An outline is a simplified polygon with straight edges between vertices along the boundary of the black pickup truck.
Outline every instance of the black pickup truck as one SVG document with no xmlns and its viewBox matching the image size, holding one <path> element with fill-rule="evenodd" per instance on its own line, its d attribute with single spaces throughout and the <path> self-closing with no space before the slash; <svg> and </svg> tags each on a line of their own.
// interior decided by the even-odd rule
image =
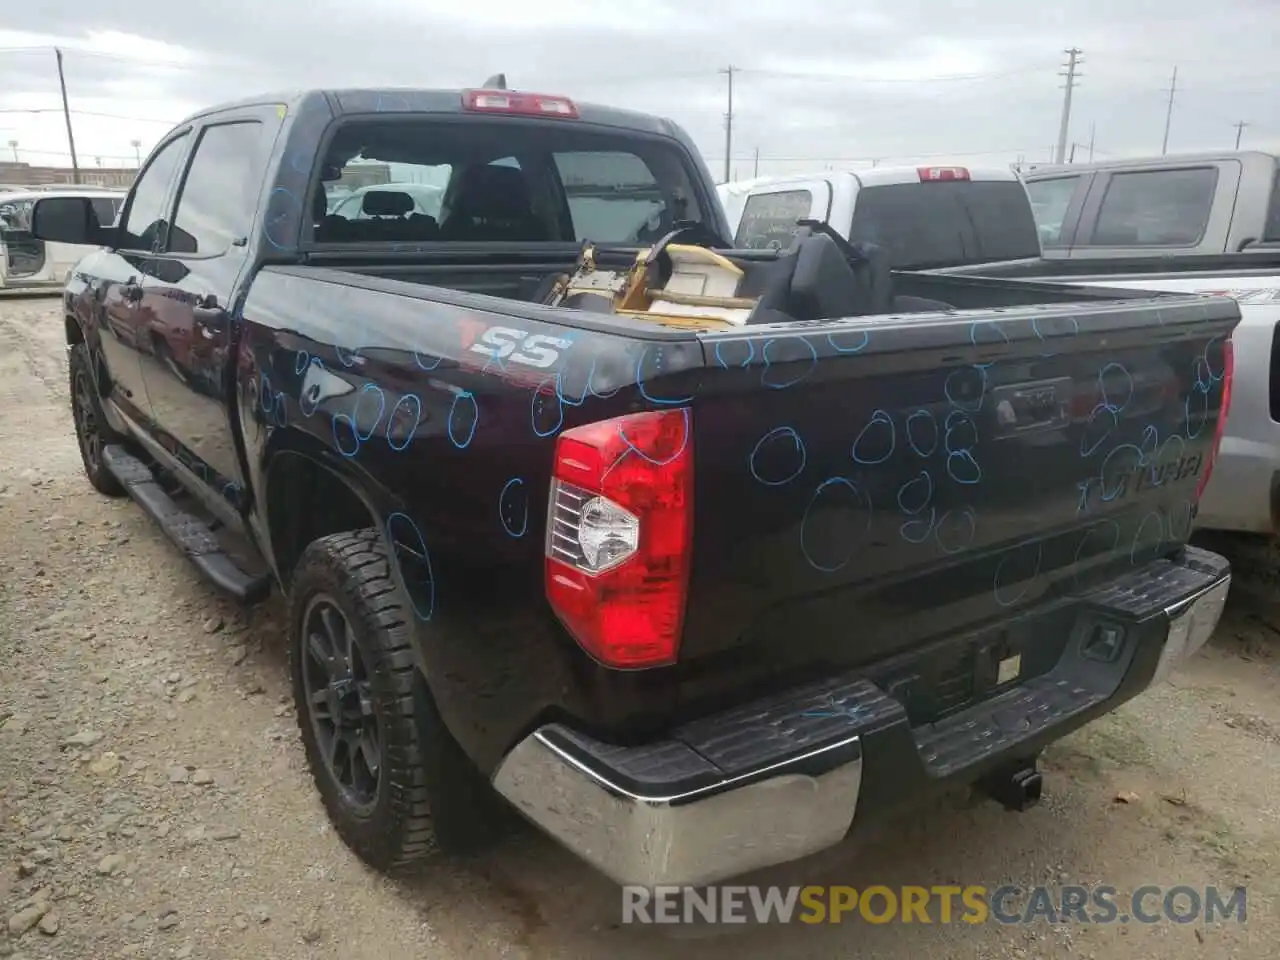
<svg viewBox="0 0 1280 960">
<path fill-rule="evenodd" d="M 971 783 L 1013 808 L 1039 797 L 1038 755 L 1046 745 L 1147 688 L 1201 646 L 1215 627 L 1231 581 L 1225 560 L 1185 544 L 1227 414 L 1238 306 L 1226 299 L 889 272 L 877 254 L 807 224 L 787 251 L 733 251 L 711 177 L 686 135 L 665 120 L 535 94 L 487 90 L 322 90 L 218 106 L 182 122 L 151 153 L 114 225 L 99 224 L 87 199 L 42 198 L 32 214 L 38 237 L 102 247 L 79 263 L 63 297 L 74 421 L 90 483 L 104 495 L 131 495 L 205 575 L 247 603 L 284 590 L 299 727 L 319 791 L 341 837 L 380 869 L 481 840 L 511 805 L 618 882 L 699 884 L 806 855 L 944 786 Z M 352 185 L 363 199 L 330 208 L 327 194 Z"/>
</svg>

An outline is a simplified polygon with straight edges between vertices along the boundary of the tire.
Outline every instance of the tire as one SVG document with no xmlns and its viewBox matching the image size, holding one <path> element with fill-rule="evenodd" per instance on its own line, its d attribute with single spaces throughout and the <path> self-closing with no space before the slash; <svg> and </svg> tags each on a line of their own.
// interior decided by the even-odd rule
<svg viewBox="0 0 1280 960">
<path fill-rule="evenodd" d="M 394 574 L 383 540 L 374 529 L 323 536 L 308 546 L 294 571 L 290 594 L 289 659 L 297 716 L 308 764 L 330 821 L 346 845 L 369 866 L 387 872 L 439 853 L 431 803 L 441 790 L 439 757 L 457 748 L 443 726 L 420 682 L 412 646 L 412 609 Z M 345 633 L 349 652 L 325 659 L 341 643 L 319 642 Z M 345 621 L 345 628 L 333 629 L 333 613 Z M 376 772 L 370 758 L 377 755 Z"/>
<path fill-rule="evenodd" d="M 69 380 L 72 414 L 85 473 L 91 484 L 97 491 L 107 496 L 120 497 L 126 493 L 125 488 L 106 467 L 102 458 L 102 450 L 106 445 L 123 443 L 125 438 L 111 429 L 105 418 L 93 373 L 91 356 L 87 345 L 82 342 L 71 346 L 69 361 Z"/>
</svg>

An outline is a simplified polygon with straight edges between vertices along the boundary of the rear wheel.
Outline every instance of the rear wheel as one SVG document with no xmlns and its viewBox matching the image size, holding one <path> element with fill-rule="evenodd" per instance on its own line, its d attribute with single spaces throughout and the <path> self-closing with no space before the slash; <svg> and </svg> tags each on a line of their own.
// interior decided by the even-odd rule
<svg viewBox="0 0 1280 960">
<path fill-rule="evenodd" d="M 105 418 L 93 373 L 91 357 L 87 345 L 81 341 L 70 348 L 69 371 L 72 413 L 85 472 L 92 486 L 102 494 L 115 497 L 121 496 L 126 492 L 123 486 L 105 466 L 102 454 L 103 448 L 110 444 L 123 442 L 124 438 L 111 429 Z"/>
<path fill-rule="evenodd" d="M 371 529 L 326 536 L 308 545 L 293 575 L 290 606 L 290 665 L 299 726 L 310 769 L 330 819 L 341 838 L 360 858 L 379 870 L 388 870 L 426 857 L 438 851 L 431 809 L 432 754 L 446 733 L 424 707 L 411 645 L 411 610 L 399 587 L 379 534 Z"/>
</svg>

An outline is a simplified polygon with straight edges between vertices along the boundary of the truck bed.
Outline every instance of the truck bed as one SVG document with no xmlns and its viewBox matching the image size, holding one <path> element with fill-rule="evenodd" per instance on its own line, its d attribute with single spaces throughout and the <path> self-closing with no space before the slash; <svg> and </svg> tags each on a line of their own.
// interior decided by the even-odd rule
<svg viewBox="0 0 1280 960">
<path fill-rule="evenodd" d="M 560 262 L 460 268 L 403 260 L 359 265 L 268 267 L 256 278 L 244 313 L 249 322 L 242 355 L 285 400 L 279 415 L 398 494 L 409 540 L 430 546 L 430 566 L 417 601 L 432 612 L 428 665 L 446 719 L 481 767 L 497 758 L 520 729 L 558 715 L 607 739 L 636 740 L 744 696 L 862 666 L 908 671 L 930 643 L 961 630 L 979 643 L 1028 644 L 1052 621 L 1063 597 L 1182 548 L 1194 515 L 1197 480 L 1206 470 L 1228 336 L 1239 314 L 1232 302 L 980 279 L 897 277 L 904 291 L 970 304 L 988 297 L 987 309 L 776 324 L 702 332 L 476 294 L 473 290 L 533 291 Z M 631 673 L 585 663 L 544 602 L 541 566 L 554 437 L 573 427 L 639 409 L 686 409 L 696 467 L 693 563 L 679 660 L 672 666 Z M 548 368 L 491 358 L 482 340 L 495 327 L 571 343 Z M 929 721 L 986 694 L 938 675 L 914 693 L 917 720 Z"/>
</svg>

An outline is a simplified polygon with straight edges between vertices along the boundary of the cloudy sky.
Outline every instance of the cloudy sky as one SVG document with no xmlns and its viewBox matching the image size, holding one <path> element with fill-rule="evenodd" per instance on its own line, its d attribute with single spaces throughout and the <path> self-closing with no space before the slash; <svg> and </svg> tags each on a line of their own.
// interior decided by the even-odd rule
<svg viewBox="0 0 1280 960">
<path fill-rule="evenodd" d="M 750 177 L 758 150 L 760 173 L 948 158 L 972 164 L 1048 160 L 1058 132 L 1065 46 L 1084 50 L 1070 133 L 1078 161 L 1087 159 L 1092 136 L 1096 158 L 1160 152 L 1171 71 L 1179 67 L 1169 151 L 1232 147 L 1236 121 L 1246 121 L 1242 145 L 1280 149 L 1280 0 L 1065 0 L 1053 5 L 1014 0 L 895 0 L 865 5 L 829 0 L 698 4 L 653 0 L 631 5 L 583 0 L 495 0 L 472 4 L 440 0 L 232 0 L 188 5 L 165 0 L 47 0 L 7 4 L 0 34 L 0 156 L 36 163 L 70 164 L 52 46 L 61 46 L 81 165 L 129 165 L 184 115 L 209 103 L 272 90 L 322 86 L 462 87 L 504 70 L 511 86 L 670 115 L 692 134 L 719 178 L 725 158 L 726 65 L 737 66 L 732 173 Z"/>
</svg>

